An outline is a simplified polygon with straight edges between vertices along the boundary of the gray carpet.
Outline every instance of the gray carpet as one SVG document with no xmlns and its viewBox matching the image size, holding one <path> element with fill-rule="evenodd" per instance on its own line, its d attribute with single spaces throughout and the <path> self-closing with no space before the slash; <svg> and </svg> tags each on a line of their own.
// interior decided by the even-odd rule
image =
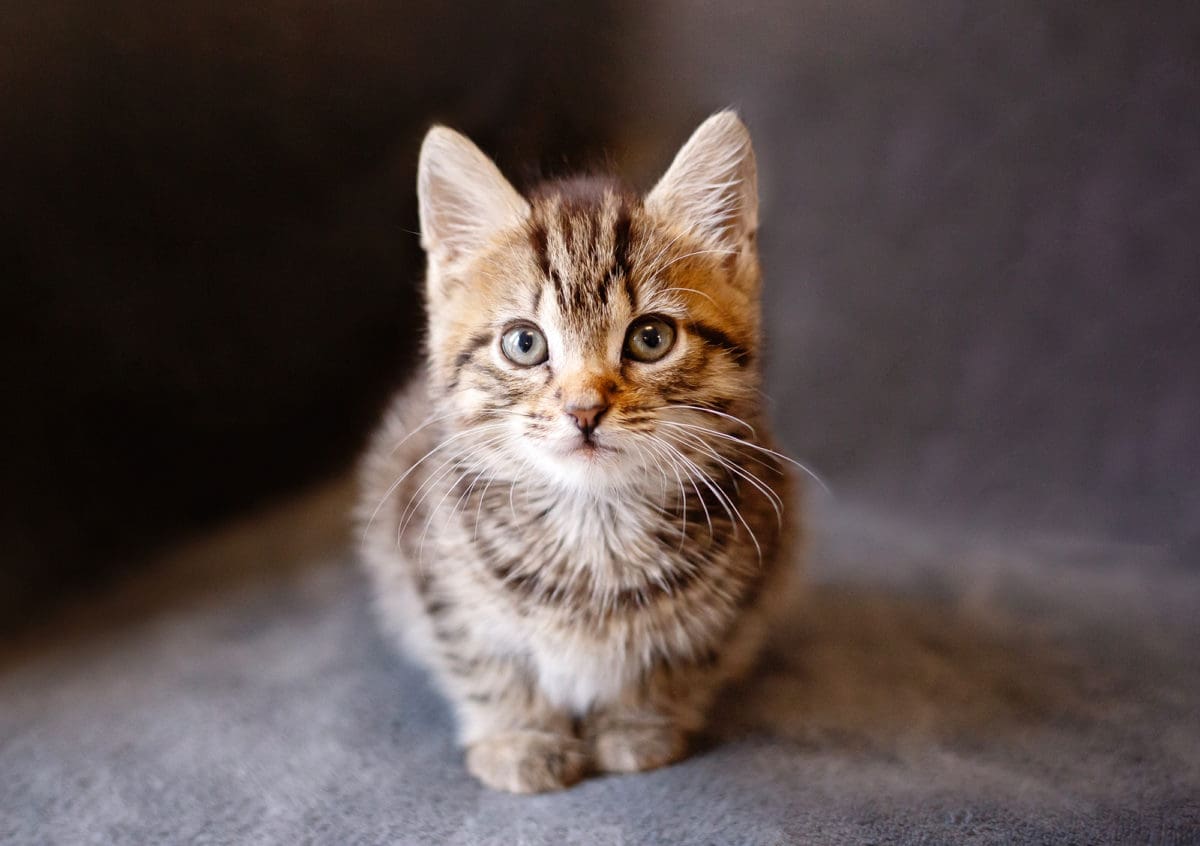
<svg viewBox="0 0 1200 846">
<path fill-rule="evenodd" d="M 1083 537 L 998 535 L 985 538 L 952 526 L 918 525 L 845 501 L 816 500 L 808 588 L 752 681 L 730 693 L 694 758 L 652 774 L 594 779 L 562 794 L 518 799 L 476 785 L 463 770 L 447 713 L 421 673 L 394 655 L 375 631 L 362 577 L 345 550 L 341 522 L 348 489 L 340 484 L 191 546 L 115 592 L 74 610 L 0 658 L 0 843 L 175 843 L 731 844 L 844 843 L 1200 843 L 1200 573 L 1149 547 L 1094 543 Z"/>
</svg>

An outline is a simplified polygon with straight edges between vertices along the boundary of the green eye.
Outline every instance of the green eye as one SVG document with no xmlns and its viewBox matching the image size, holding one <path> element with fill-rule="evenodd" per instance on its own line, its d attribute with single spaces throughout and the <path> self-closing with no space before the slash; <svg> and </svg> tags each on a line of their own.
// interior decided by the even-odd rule
<svg viewBox="0 0 1200 846">
<path fill-rule="evenodd" d="M 545 337 L 540 330 L 530 325 L 521 325 L 508 330 L 501 338 L 501 349 L 505 356 L 512 362 L 521 366 L 530 367 L 538 365 L 546 361 L 548 357 L 548 349 Z"/>
<path fill-rule="evenodd" d="M 635 321 L 631 324 L 626 338 L 625 355 L 634 360 L 647 363 L 661 360 L 672 348 L 675 338 L 675 328 L 667 320 L 657 317 L 646 317 Z"/>
</svg>

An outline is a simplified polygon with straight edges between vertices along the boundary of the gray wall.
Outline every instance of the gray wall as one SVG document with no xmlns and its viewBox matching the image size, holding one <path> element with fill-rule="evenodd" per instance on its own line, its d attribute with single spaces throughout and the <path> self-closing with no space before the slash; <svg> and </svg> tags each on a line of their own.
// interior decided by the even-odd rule
<svg viewBox="0 0 1200 846">
<path fill-rule="evenodd" d="M 637 134 L 668 124 L 676 135 L 636 161 L 662 160 L 700 114 L 724 104 L 738 105 L 757 139 L 764 201 L 763 245 L 771 342 L 770 392 L 787 444 L 828 478 L 837 492 L 993 526 L 1088 532 L 1200 552 L 1200 43 L 1197 4 L 897 2 L 663 4 L 639 51 L 650 64 L 628 119 Z"/>
</svg>

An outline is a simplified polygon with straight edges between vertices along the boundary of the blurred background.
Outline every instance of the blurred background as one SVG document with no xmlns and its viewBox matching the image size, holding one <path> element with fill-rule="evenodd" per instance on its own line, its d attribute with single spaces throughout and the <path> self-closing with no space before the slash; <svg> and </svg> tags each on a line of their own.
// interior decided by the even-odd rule
<svg viewBox="0 0 1200 846">
<path fill-rule="evenodd" d="M 1200 8 L 1185 3 L 749 2 L 414 3 L 216 2 L 77 4 L 4 2 L 0 35 L 0 264 L 6 317 L 0 339 L 4 393 L 0 471 L 0 622 L 19 625 L 49 603 L 129 571 L 164 546 L 348 470 L 384 401 L 411 369 L 420 332 L 418 243 L 413 176 L 417 145 L 429 124 L 441 120 L 472 135 L 519 185 L 574 168 L 612 166 L 647 188 L 697 122 L 719 107 L 736 106 L 753 132 L 760 163 L 771 408 L 786 447 L 826 478 L 836 495 L 948 520 L 1024 532 L 1078 533 L 1155 546 L 1195 566 L 1200 548 Z"/>
</svg>

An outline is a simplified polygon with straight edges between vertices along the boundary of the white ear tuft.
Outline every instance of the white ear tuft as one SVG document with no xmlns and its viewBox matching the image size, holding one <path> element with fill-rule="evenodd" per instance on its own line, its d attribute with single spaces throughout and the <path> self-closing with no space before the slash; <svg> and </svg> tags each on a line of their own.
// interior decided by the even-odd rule
<svg viewBox="0 0 1200 846">
<path fill-rule="evenodd" d="M 697 232 L 702 238 L 720 248 L 740 249 L 746 239 L 757 231 L 758 198 L 755 158 L 748 129 L 733 111 L 727 110 L 713 115 L 700 125 L 677 155 L 669 169 L 646 198 L 646 206 L 649 211 L 666 219 L 678 221 Z"/>
<path fill-rule="evenodd" d="M 418 194 L 421 225 L 421 243 L 432 259 L 449 262 L 478 248 L 500 230 L 519 224 L 529 213 L 529 205 L 507 181 L 493 162 L 466 137 L 445 127 L 435 126 L 427 134 L 422 144 L 418 166 Z"/>
</svg>

